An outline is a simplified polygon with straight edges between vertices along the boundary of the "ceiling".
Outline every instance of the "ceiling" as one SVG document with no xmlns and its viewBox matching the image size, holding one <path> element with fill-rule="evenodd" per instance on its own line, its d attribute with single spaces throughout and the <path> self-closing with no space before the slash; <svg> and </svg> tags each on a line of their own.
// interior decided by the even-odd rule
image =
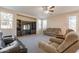
<svg viewBox="0 0 79 59">
<path fill-rule="evenodd" d="M 49 15 L 48 15 L 45 13 L 44 12 L 42 6 L 4 6 L 4 8 L 12 9 L 18 11 L 25 13 L 29 15 L 34 16 L 38 18 L 46 18 L 47 16 L 51 16 Z M 79 6 L 55 6 L 55 7 L 54 11 L 51 15 L 57 15 L 70 12 L 78 11 L 79 10 Z"/>
</svg>

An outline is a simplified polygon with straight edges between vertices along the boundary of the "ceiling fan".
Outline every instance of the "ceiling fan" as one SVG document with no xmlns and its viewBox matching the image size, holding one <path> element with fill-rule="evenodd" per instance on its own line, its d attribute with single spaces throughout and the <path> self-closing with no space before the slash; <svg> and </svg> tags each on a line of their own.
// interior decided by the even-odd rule
<svg viewBox="0 0 79 59">
<path fill-rule="evenodd" d="M 55 12 L 54 11 L 55 6 L 43 6 L 43 10 L 49 13 Z"/>
</svg>

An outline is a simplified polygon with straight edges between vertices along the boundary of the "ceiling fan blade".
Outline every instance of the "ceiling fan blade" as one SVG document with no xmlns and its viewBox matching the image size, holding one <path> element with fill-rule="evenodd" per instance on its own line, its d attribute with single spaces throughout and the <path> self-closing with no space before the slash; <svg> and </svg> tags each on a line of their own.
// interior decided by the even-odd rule
<svg viewBox="0 0 79 59">
<path fill-rule="evenodd" d="M 55 6 L 51 6 L 51 7 L 48 8 L 50 9 L 55 8 Z"/>
<path fill-rule="evenodd" d="M 49 6 L 49 12 L 54 12 L 54 10 L 55 6 L 51 6 L 50 8 Z"/>
<path fill-rule="evenodd" d="M 44 11 L 48 11 L 50 13 L 54 12 L 54 10 L 55 6 L 44 6 L 42 7 Z"/>
<path fill-rule="evenodd" d="M 54 12 L 54 10 L 49 10 L 49 12 Z"/>
</svg>

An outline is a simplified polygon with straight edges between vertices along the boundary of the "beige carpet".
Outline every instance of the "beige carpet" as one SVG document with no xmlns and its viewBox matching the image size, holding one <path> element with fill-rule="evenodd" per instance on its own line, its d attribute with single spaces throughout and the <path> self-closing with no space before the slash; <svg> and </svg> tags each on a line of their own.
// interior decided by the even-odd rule
<svg viewBox="0 0 79 59">
<path fill-rule="evenodd" d="M 47 40 L 51 37 L 50 36 L 40 35 L 29 35 L 20 37 L 19 38 L 27 48 L 28 49 L 28 53 L 43 53 L 44 51 L 38 47 L 39 40 L 40 41 L 44 40 L 42 41 L 49 41 Z"/>
</svg>

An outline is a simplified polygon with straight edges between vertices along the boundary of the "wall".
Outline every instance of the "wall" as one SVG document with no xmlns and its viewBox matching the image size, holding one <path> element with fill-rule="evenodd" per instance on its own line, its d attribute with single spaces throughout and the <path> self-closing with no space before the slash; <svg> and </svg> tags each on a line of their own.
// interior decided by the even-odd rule
<svg viewBox="0 0 79 59">
<path fill-rule="evenodd" d="M 66 29 L 69 28 L 68 23 L 68 17 L 71 16 L 77 16 L 77 27 L 76 28 L 78 33 L 79 29 L 79 22 L 78 24 L 79 20 L 79 12 L 71 12 L 73 13 L 68 13 L 59 15 L 55 16 L 57 15 L 49 17 L 48 16 L 47 27 L 50 28 L 55 28 L 53 27 L 58 28 L 62 28 L 63 34 L 64 34 Z"/>
</svg>

